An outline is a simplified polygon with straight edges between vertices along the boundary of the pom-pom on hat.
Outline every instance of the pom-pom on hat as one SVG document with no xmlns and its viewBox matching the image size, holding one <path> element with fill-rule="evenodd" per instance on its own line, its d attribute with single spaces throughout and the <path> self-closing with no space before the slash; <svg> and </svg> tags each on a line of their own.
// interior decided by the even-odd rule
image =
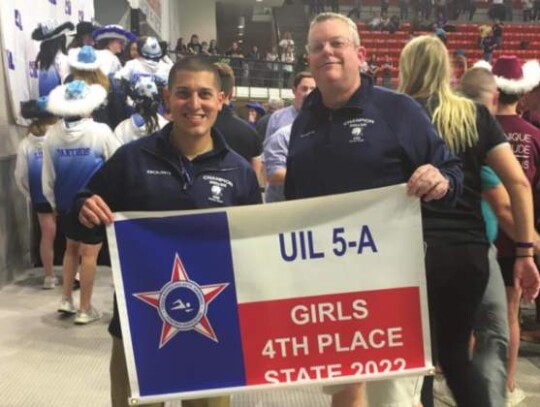
<svg viewBox="0 0 540 407">
<path fill-rule="evenodd" d="M 107 96 L 107 91 L 100 85 L 88 85 L 85 81 L 75 80 L 66 85 L 56 87 L 49 95 L 49 100 L 47 106 L 48 111 L 58 116 L 65 117 L 86 116 L 91 113 L 104 102 Z"/>
<path fill-rule="evenodd" d="M 162 55 L 162 51 L 159 43 L 155 37 L 147 37 L 144 43 L 141 48 L 141 54 L 144 58 L 151 59 L 159 59 Z"/>
<path fill-rule="evenodd" d="M 20 106 L 21 116 L 26 119 L 45 119 L 50 118 L 55 116 L 47 111 L 46 108 L 48 101 L 48 97 L 40 97 L 40 98 L 22 102 L 21 101 Z"/>
<path fill-rule="evenodd" d="M 48 21 L 39 24 L 37 28 L 32 32 L 32 39 L 38 41 L 45 41 L 53 39 L 70 32 L 74 30 L 75 26 L 70 22 L 66 22 L 60 25 L 55 21 Z"/>
<path fill-rule="evenodd" d="M 528 61 L 522 66 L 516 56 L 500 56 L 493 66 L 492 71 L 499 89 L 508 94 L 519 94 L 528 92 L 537 86 L 540 82 L 540 65 L 537 60 Z"/>
<path fill-rule="evenodd" d="M 118 25 L 104 25 L 106 26 L 100 27 L 93 31 L 92 36 L 96 42 L 105 39 L 119 39 L 127 42 L 136 40 L 136 36 L 132 33 L 125 30 L 122 26 Z"/>
<path fill-rule="evenodd" d="M 83 47 L 70 50 L 68 54 L 68 62 L 70 66 L 76 69 L 86 71 L 94 71 L 98 69 L 100 65 L 97 55 L 94 48 L 90 46 L 83 46 Z"/>
</svg>

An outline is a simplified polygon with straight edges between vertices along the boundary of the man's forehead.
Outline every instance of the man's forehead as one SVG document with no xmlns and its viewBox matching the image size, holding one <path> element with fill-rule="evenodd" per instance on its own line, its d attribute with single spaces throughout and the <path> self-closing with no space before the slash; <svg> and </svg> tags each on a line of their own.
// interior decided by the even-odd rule
<svg viewBox="0 0 540 407">
<path fill-rule="evenodd" d="M 345 22 L 335 19 L 331 19 L 320 22 L 314 24 L 309 32 L 308 36 L 309 38 L 322 39 L 326 40 L 335 37 L 348 37 L 348 28 Z"/>
<path fill-rule="evenodd" d="M 173 85 L 174 88 L 193 88 L 202 89 L 207 88 L 217 90 L 215 78 L 213 73 L 205 71 L 197 71 L 181 70 L 177 71 Z"/>
</svg>

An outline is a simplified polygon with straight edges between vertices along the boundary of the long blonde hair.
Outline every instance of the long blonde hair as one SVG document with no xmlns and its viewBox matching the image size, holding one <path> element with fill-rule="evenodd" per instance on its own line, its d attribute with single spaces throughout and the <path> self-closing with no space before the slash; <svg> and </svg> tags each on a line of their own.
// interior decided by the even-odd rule
<svg viewBox="0 0 540 407">
<path fill-rule="evenodd" d="M 81 70 L 71 67 L 71 71 L 74 80 L 81 80 L 85 82 L 90 85 L 97 84 L 101 85 L 108 93 L 110 90 L 110 83 L 108 78 L 100 69 L 92 70 Z"/>
<path fill-rule="evenodd" d="M 399 85 L 398 90 L 415 98 L 426 98 L 428 111 L 434 124 L 438 131 L 440 136 L 445 140 L 451 151 L 458 153 L 478 143 L 478 132 L 476 126 L 476 106 L 473 102 L 454 93 L 450 87 L 451 70 L 448 52 L 442 41 L 436 37 L 426 35 L 414 38 L 402 50 L 399 63 Z"/>
</svg>

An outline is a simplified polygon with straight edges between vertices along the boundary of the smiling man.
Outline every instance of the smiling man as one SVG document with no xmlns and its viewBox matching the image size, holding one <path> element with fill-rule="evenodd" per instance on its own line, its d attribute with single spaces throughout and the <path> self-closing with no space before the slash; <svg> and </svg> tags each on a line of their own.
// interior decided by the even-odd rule
<svg viewBox="0 0 540 407">
<path fill-rule="evenodd" d="M 213 64 L 199 57 L 191 57 L 180 60 L 172 67 L 169 77 L 169 88 L 164 95 L 173 121 L 161 130 L 147 137 L 141 138 L 120 148 L 101 170 L 97 172 L 88 185 L 88 189 L 79 194 L 76 211 L 83 226 L 90 229 L 113 221 L 112 211 L 156 211 L 210 208 L 261 203 L 261 197 L 256 177 L 248 162 L 228 148 L 221 135 L 213 127 L 223 99 L 219 74 Z M 130 392 L 117 307 L 115 301 L 114 314 L 108 330 L 114 338 L 111 362 L 111 395 L 113 407 L 127 407 Z M 185 400 L 182 404 L 191 407 L 225 407 L 229 405 L 229 397 L 218 397 L 211 399 Z M 220 186 L 218 199 L 215 193 L 216 185 Z"/>
<path fill-rule="evenodd" d="M 419 197 L 424 201 L 440 200 L 440 205 L 453 205 L 461 189 L 462 177 L 458 159 L 451 154 L 420 106 L 409 97 L 374 85 L 370 76 L 360 74 L 359 68 L 365 59 L 365 49 L 361 47 L 357 28 L 353 21 L 339 14 L 323 13 L 315 17 L 310 26 L 307 48 L 310 68 L 317 87 L 306 99 L 292 126 L 290 140 L 284 191 L 286 199 L 294 199 L 330 195 L 406 183 L 408 195 Z M 369 384 L 367 388 L 368 406 L 414 407 L 419 402 L 421 378 L 405 378 Z M 332 405 L 336 407 L 363 406 L 362 385 L 347 385 L 327 389 L 333 394 Z"/>
</svg>

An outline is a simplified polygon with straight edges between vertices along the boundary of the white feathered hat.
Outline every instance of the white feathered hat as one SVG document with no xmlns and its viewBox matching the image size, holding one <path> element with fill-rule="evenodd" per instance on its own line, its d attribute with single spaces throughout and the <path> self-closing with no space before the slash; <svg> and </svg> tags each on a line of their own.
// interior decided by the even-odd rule
<svg viewBox="0 0 540 407">
<path fill-rule="evenodd" d="M 85 81 L 76 80 L 65 85 L 59 86 L 51 91 L 47 105 L 47 110 L 52 113 L 58 116 L 65 117 L 88 116 L 90 114 L 104 102 L 107 96 L 107 91 L 100 85 L 88 85 Z"/>
<path fill-rule="evenodd" d="M 68 62 L 70 67 L 80 70 L 87 71 L 94 71 L 98 69 L 100 65 L 97 54 L 93 47 L 87 45 L 80 48 L 76 48 L 69 50 L 68 55 Z"/>
</svg>

